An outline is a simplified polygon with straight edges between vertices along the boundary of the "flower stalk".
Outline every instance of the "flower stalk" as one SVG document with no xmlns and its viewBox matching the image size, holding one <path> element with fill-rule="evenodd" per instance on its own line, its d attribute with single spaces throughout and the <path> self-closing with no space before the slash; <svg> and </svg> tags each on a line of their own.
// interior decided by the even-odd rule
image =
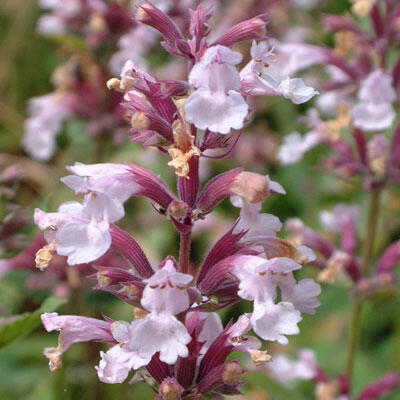
<svg viewBox="0 0 400 400">
<path fill-rule="evenodd" d="M 362 254 L 361 269 L 361 276 L 365 278 L 369 276 L 369 267 L 371 263 L 371 259 L 373 252 L 376 235 L 379 207 L 379 202 L 381 191 L 375 188 L 370 191 L 367 221 L 367 234 L 365 240 Z M 346 374 L 351 385 L 354 370 L 355 358 L 361 331 L 362 310 L 363 310 L 364 299 L 356 299 L 352 309 L 349 333 L 346 367 Z"/>
</svg>

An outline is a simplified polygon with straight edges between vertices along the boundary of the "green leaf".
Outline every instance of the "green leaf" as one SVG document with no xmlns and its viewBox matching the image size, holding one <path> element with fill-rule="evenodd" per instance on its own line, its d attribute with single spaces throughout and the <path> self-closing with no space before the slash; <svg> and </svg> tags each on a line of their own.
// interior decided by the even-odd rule
<svg viewBox="0 0 400 400">
<path fill-rule="evenodd" d="M 39 326 L 41 322 L 40 318 L 41 314 L 48 312 L 52 312 L 58 309 L 66 300 L 53 297 L 48 297 L 42 304 L 40 308 L 33 312 L 28 312 L 18 316 L 12 317 L 12 322 L 0 326 L 0 349 L 18 339 L 26 335 Z"/>
</svg>

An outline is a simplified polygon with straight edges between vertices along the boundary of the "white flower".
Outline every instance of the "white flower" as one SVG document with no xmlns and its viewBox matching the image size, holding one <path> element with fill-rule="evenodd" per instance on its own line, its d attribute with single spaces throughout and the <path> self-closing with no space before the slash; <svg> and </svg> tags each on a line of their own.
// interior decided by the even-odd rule
<svg viewBox="0 0 400 400">
<path fill-rule="evenodd" d="M 298 78 L 291 78 L 292 70 L 285 70 L 287 62 L 286 58 L 282 58 L 280 54 L 274 55 L 267 42 L 263 42 L 257 43 L 253 41 L 251 52 L 252 59 L 242 70 L 240 74 L 244 90 L 250 95 L 280 95 L 291 100 L 295 104 L 300 104 L 308 101 L 319 93 L 311 87 L 306 86 L 302 79 Z"/>
<path fill-rule="evenodd" d="M 261 203 L 251 203 L 243 199 L 239 220 L 234 230 L 234 234 L 243 231 L 247 231 L 244 238 L 249 241 L 256 237 L 276 237 L 276 233 L 280 231 L 282 227 L 280 220 L 275 215 L 260 212 L 262 207 Z"/>
<path fill-rule="evenodd" d="M 69 187 L 74 190 L 75 194 L 86 194 L 85 199 L 85 210 L 90 209 L 93 216 L 114 222 L 120 219 L 124 216 L 124 211 L 123 204 L 126 200 L 139 191 L 141 187 L 136 182 L 134 175 L 128 165 L 106 163 L 87 165 L 79 163 L 75 163 L 75 165 L 67 167 L 67 170 L 75 174 L 61 178 L 61 181 Z"/>
<path fill-rule="evenodd" d="M 91 208 L 85 209 L 83 205 L 77 202 L 66 202 L 60 206 L 56 213 L 46 213 L 38 209 L 35 210 L 35 222 L 41 230 L 50 229 L 46 236 L 46 240 L 50 243 L 55 243 L 57 254 L 68 257 L 67 261 L 69 265 L 73 265 L 92 262 L 102 256 L 110 248 L 111 242 L 111 235 L 109 231 L 109 221 L 105 220 L 97 220 L 90 215 L 93 211 Z"/>
<path fill-rule="evenodd" d="M 305 85 L 302 79 L 298 78 L 292 78 L 287 77 L 279 83 L 279 88 L 283 96 L 284 97 L 291 100 L 295 104 L 300 104 L 304 103 L 308 101 L 313 97 L 319 93 L 311 87 Z"/>
<path fill-rule="evenodd" d="M 267 259 L 256 256 L 239 256 L 234 262 L 233 273 L 239 280 L 239 289 L 238 294 L 241 298 L 254 301 L 254 308 L 250 321 L 256 334 L 265 340 L 276 341 L 282 344 L 288 344 L 286 336 L 300 333 L 297 324 L 302 320 L 300 312 L 314 313 L 314 308 L 319 306 L 318 296 L 321 288 L 314 281 L 306 279 L 297 283 L 293 276 L 292 272 L 302 267 L 290 258 L 282 257 Z M 275 303 L 279 286 L 282 296 L 282 302 Z"/>
<path fill-rule="evenodd" d="M 380 68 L 370 73 L 362 83 L 358 95 L 360 101 L 353 109 L 354 126 L 367 131 L 382 130 L 389 128 L 392 124 L 396 116 L 391 103 L 396 99 L 396 93 L 392 84 L 392 77 Z"/>
<path fill-rule="evenodd" d="M 174 316 L 189 309 L 189 297 L 186 288 L 188 284 L 192 281 L 193 277 L 190 275 L 177 272 L 174 261 L 170 258 L 167 258 L 153 276 L 145 280 L 146 284 L 141 301 L 142 306 L 150 312 L 146 317 L 135 322 L 132 332 L 131 339 L 128 346 L 133 350 L 137 350 L 140 358 L 151 358 L 156 352 L 160 352 L 160 360 L 170 364 L 174 364 L 178 357 L 187 357 L 188 353 L 187 344 L 191 341 L 191 337 L 182 323 Z"/>
<path fill-rule="evenodd" d="M 311 380 L 317 375 L 318 367 L 315 355 L 312 350 L 304 349 L 299 352 L 299 360 L 294 360 L 285 355 L 281 354 L 273 357 L 272 362 L 268 363 L 265 367 L 272 376 L 283 385 L 288 386 L 299 380 Z"/>
<path fill-rule="evenodd" d="M 316 131 L 311 131 L 302 136 L 299 132 L 295 132 L 285 137 L 283 142 L 279 149 L 278 154 L 278 158 L 282 164 L 290 164 L 295 163 L 302 159 L 305 153 L 320 143 L 324 140 L 324 136 L 320 133 Z"/>
<path fill-rule="evenodd" d="M 340 233 L 345 226 L 350 225 L 356 225 L 359 219 L 360 215 L 360 207 L 356 205 L 337 204 L 332 212 L 326 211 L 320 212 L 319 217 L 321 222 L 325 229 L 331 232 Z"/>
<path fill-rule="evenodd" d="M 207 49 L 202 58 L 192 69 L 189 76 L 189 83 L 197 89 L 188 98 L 185 104 L 185 114 L 186 120 L 192 123 L 199 129 L 208 129 L 214 132 L 225 134 L 229 133 L 231 129 L 241 129 L 248 112 L 248 106 L 241 94 L 239 92 L 241 86 L 239 73 L 235 67 L 242 59 L 241 54 L 233 51 L 226 47 L 218 45 Z"/>
<path fill-rule="evenodd" d="M 290 302 L 282 302 L 275 304 L 272 302 L 267 302 L 259 303 L 255 302 L 251 321 L 254 330 L 262 339 L 270 341 L 276 341 L 281 344 L 284 345 L 288 344 L 288 340 L 284 335 L 295 335 L 299 333 L 299 329 L 297 325 L 302 319 L 299 310 L 298 312 Z"/>
<path fill-rule="evenodd" d="M 98 367 L 96 367 L 100 381 L 111 384 L 120 383 L 124 382 L 131 369 L 138 369 L 150 362 L 151 358 L 144 358 L 140 357 L 137 350 L 131 350 L 129 346 L 132 336 L 133 328 L 138 321 L 133 321 L 132 324 L 122 321 L 117 321 L 111 324 L 111 333 L 118 344 L 114 346 L 105 353 L 101 352 L 101 360 Z"/>
<path fill-rule="evenodd" d="M 29 117 L 25 123 L 25 135 L 22 142 L 26 152 L 36 159 L 42 161 L 46 161 L 51 158 L 55 150 L 56 145 L 55 138 L 60 131 L 63 123 L 72 113 L 69 100 L 67 96 L 60 95 L 53 93 L 38 97 L 33 98 L 29 101 L 28 108 Z"/>
</svg>

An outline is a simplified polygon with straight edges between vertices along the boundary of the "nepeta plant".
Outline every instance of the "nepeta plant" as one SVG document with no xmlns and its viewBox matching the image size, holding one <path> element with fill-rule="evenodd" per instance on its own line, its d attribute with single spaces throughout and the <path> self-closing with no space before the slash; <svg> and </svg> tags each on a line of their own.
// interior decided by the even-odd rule
<svg viewBox="0 0 400 400">
<path fill-rule="evenodd" d="M 138 370 L 134 378 L 146 380 L 162 399 L 197 398 L 210 395 L 239 393 L 243 372 L 237 360 L 225 361 L 234 350 L 249 353 L 256 366 L 270 360 L 258 337 L 247 335 L 251 330 L 261 339 L 286 345 L 289 336 L 298 334 L 302 313 L 314 314 L 319 302 L 320 286 L 311 279 L 296 280 L 294 273 L 315 257 L 313 251 L 305 246 L 296 246 L 275 236 L 281 228 L 280 220 L 272 215 L 261 213 L 262 204 L 270 195 L 285 194 L 284 188 L 267 177 L 238 168 L 222 173 L 201 186 L 199 175 L 199 165 L 211 149 L 225 149 L 220 158 L 228 156 L 238 141 L 238 135 L 230 132 L 241 128 L 250 120 L 251 112 L 248 102 L 253 95 L 282 96 L 297 104 L 307 101 L 317 93 L 300 79 L 282 75 L 268 66 L 274 63 L 273 52 L 265 43 L 265 22 L 262 15 L 240 23 L 212 42 L 206 40 L 211 28 L 206 24 L 212 14 L 200 6 L 194 11 L 190 11 L 189 39 L 167 15 L 150 3 L 144 3 L 137 11 L 137 20 L 158 30 L 164 38 L 162 45 L 171 55 L 187 60 L 188 81 L 160 80 L 149 70 L 145 71 L 131 61 L 125 64 L 120 77 L 109 80 L 107 86 L 123 93 L 126 116 L 131 122 L 133 141 L 156 147 L 170 159 L 168 163 L 177 175 L 177 195 L 155 174 L 138 166 L 127 164 L 76 164 L 67 168 L 71 174 L 61 180 L 77 194 L 84 194 L 83 202 L 64 202 L 54 214 L 36 210 L 35 223 L 43 230 L 48 244 L 37 253 L 40 268 L 48 266 L 54 253 L 66 257 L 69 265 L 91 263 L 111 250 L 118 252 L 129 262 L 131 268 L 123 269 L 110 265 L 97 267 L 98 289 L 111 292 L 134 308 L 136 317 L 132 322 L 93 319 L 81 316 L 60 316 L 54 313 L 41 315 L 47 331 L 60 330 L 58 347 L 45 349 L 52 371 L 61 368 L 61 355 L 73 344 L 92 340 L 110 344 L 109 350 L 100 354 L 100 362 L 96 368 L 100 381 L 107 383 L 120 383 L 126 380 L 131 370 Z M 169 256 L 158 265 L 151 266 L 143 250 L 133 237 L 115 225 L 124 215 L 124 204 L 131 196 L 142 196 L 151 201 L 155 210 L 173 224 L 180 236 L 179 259 Z M 214 244 L 200 265 L 191 265 L 191 234 L 193 225 L 214 211 L 220 202 L 228 197 L 241 209 L 239 218 L 227 233 Z M 223 327 L 217 311 L 244 300 L 253 302 L 253 310 Z M 242 55 L 231 48 L 237 43 L 248 39 L 259 40 L 253 42 L 250 62 L 239 71 Z"/>
</svg>

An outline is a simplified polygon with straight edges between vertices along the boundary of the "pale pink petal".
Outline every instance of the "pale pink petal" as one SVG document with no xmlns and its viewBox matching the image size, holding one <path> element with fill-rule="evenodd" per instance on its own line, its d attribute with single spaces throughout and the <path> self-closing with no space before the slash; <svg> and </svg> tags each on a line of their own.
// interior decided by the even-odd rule
<svg viewBox="0 0 400 400">
<path fill-rule="evenodd" d="M 318 91 L 311 87 L 305 85 L 302 79 L 298 78 L 291 79 L 288 77 L 279 83 L 279 88 L 281 92 L 284 97 L 291 100 L 295 104 L 300 104 L 304 103 L 308 101 L 313 97 L 318 94 Z"/>
<path fill-rule="evenodd" d="M 231 90 L 226 94 L 222 92 L 213 92 L 204 88 L 200 88 L 190 95 L 185 104 L 185 111 L 186 121 L 193 123 L 198 129 L 208 129 L 213 132 L 224 134 L 228 134 L 233 129 L 241 129 L 248 112 L 248 106 L 243 97 L 238 92 Z"/>
<path fill-rule="evenodd" d="M 352 112 L 353 118 L 353 123 L 355 127 L 368 131 L 383 130 L 391 127 L 396 115 L 392 106 L 390 102 L 384 102 L 376 103 L 369 101 L 363 101 L 358 104 L 354 107 Z"/>
<path fill-rule="evenodd" d="M 137 351 L 132 351 L 118 344 L 113 347 L 105 353 L 101 352 L 101 359 L 99 366 L 95 367 L 101 382 L 111 384 L 121 383 L 125 381 L 129 373 L 133 369 L 137 369 L 148 364 L 152 358 L 142 358 L 139 356 Z"/>
<path fill-rule="evenodd" d="M 264 303 L 255 303 L 251 321 L 255 333 L 265 340 L 272 341 L 276 341 L 281 344 L 284 345 L 288 344 L 288 340 L 284 335 L 295 335 L 299 333 L 299 329 L 297 325 L 302 319 L 299 311 L 297 311 L 291 303 L 285 302 L 274 304 L 271 302 L 266 302 Z"/>
<path fill-rule="evenodd" d="M 69 265 L 88 263 L 97 259 L 106 253 L 111 244 L 111 236 L 109 230 L 109 226 L 107 222 L 96 223 L 95 221 L 85 223 L 79 222 L 73 222 L 65 224 L 56 233 L 55 238 L 57 245 L 56 249 L 58 254 L 64 256 L 68 256 L 67 260 Z"/>
<path fill-rule="evenodd" d="M 302 159 L 305 153 L 311 149 L 316 146 L 324 140 L 324 136 L 318 132 L 312 131 L 303 136 L 296 132 L 289 135 L 284 138 L 284 142 L 280 147 L 278 153 L 278 158 L 282 164 L 290 164 L 295 163 Z"/>
<path fill-rule="evenodd" d="M 156 314 L 149 314 L 144 319 L 136 320 L 132 333 L 131 341 L 128 348 L 137 349 L 141 358 L 145 358 L 152 357 L 156 352 L 160 352 L 160 360 L 170 364 L 174 364 L 178 357 L 188 357 L 188 351 L 187 344 L 191 341 L 191 337 L 183 324 L 174 317 L 167 314 L 154 315 Z"/>
<path fill-rule="evenodd" d="M 141 301 L 142 306 L 152 313 L 162 313 L 174 315 L 187 310 L 189 307 L 189 296 L 186 289 L 187 285 L 192 281 L 193 277 L 190 275 L 177 272 L 174 263 L 171 259 L 167 259 L 164 264 L 164 266 L 154 273 L 153 276 L 143 281 L 148 284 L 146 284 Z"/>
</svg>

